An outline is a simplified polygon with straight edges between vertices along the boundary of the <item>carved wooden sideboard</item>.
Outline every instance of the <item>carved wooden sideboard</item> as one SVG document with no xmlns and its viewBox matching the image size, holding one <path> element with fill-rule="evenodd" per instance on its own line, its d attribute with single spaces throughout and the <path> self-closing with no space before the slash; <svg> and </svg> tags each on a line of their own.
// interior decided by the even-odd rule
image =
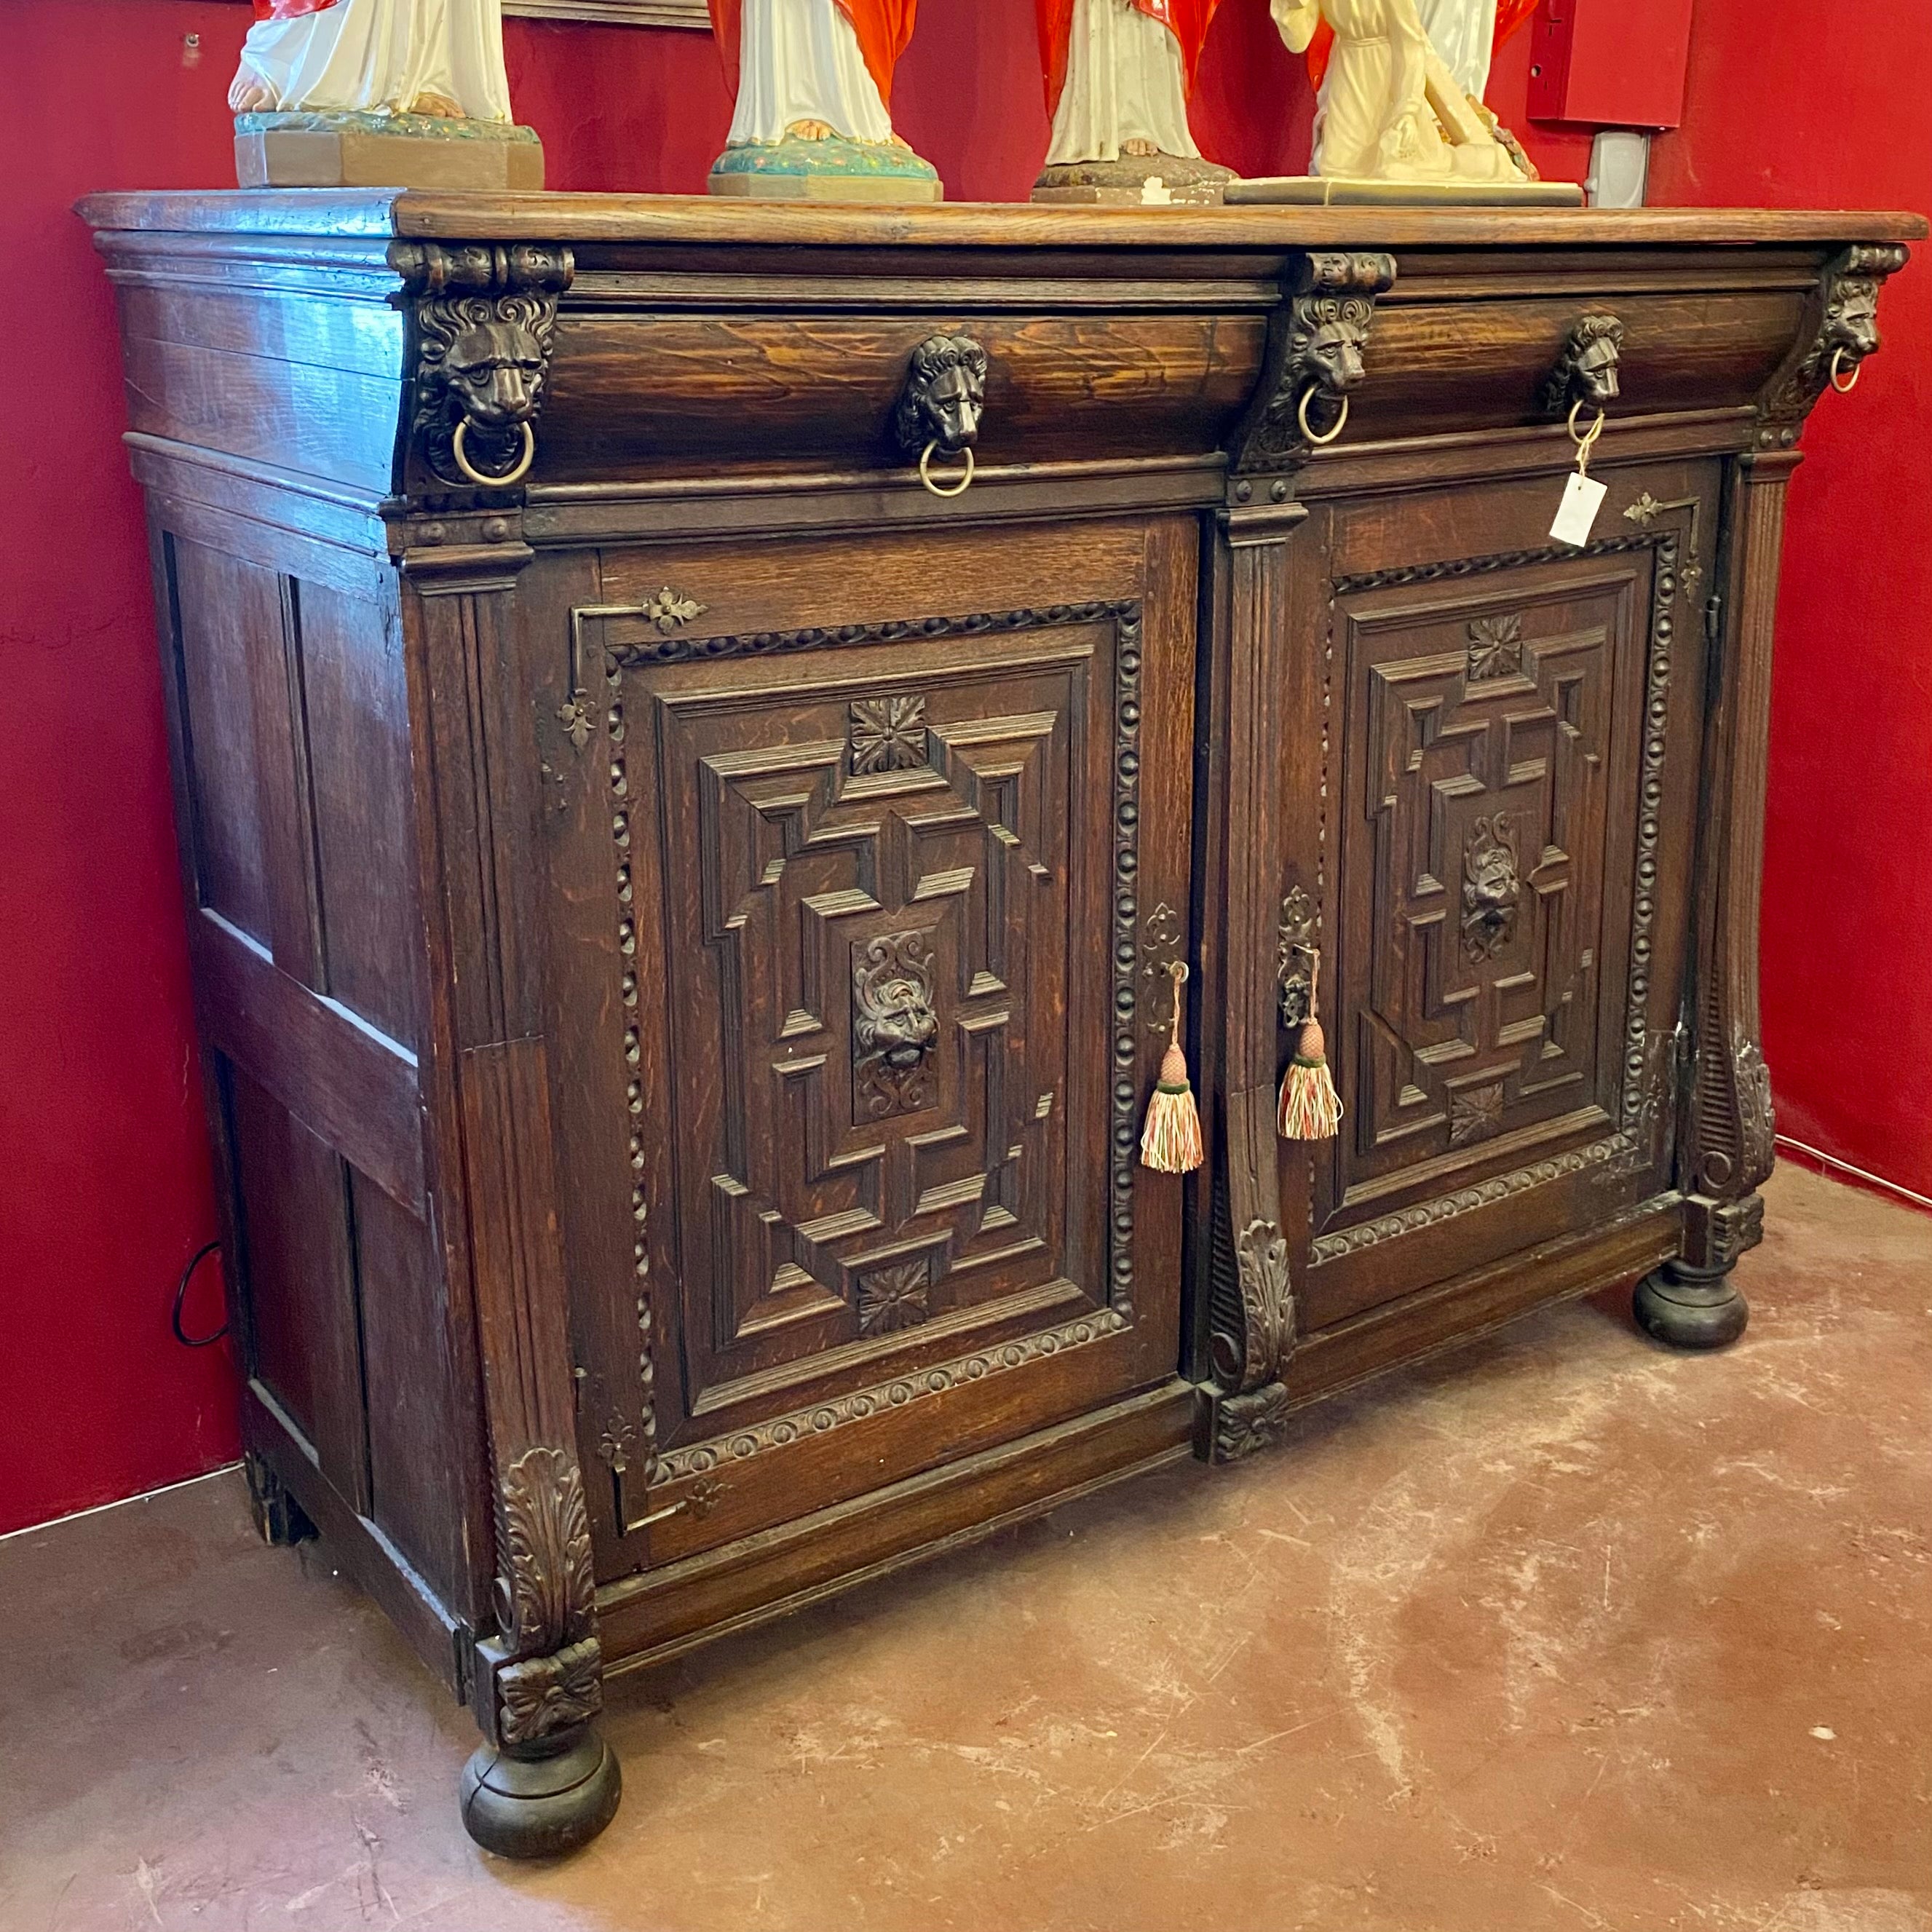
<svg viewBox="0 0 1932 1932">
<path fill-rule="evenodd" d="M 1876 296 L 1923 224 L 1900 215 L 942 208 L 886 212 L 618 197 L 314 192 L 100 197 L 85 205 L 121 298 L 134 466 L 148 494 L 189 920 L 254 1495 L 268 1534 L 322 1530 L 486 1733 L 463 1797 L 476 1835 L 513 1852 L 580 1843 L 615 1809 L 617 1768 L 592 1726 L 604 1679 L 1180 1454 L 1226 1459 L 1269 1441 L 1293 1406 L 1557 1298 L 1640 1276 L 1639 1314 L 1665 1340 L 1714 1345 L 1744 1326 L 1731 1269 L 1758 1235 L 1772 1114 L 1756 1035 L 1755 946 L 1772 615 L 1786 488 L 1806 414 L 1876 347 Z M 1184 1180 L 1136 1164 L 1180 960 L 1208 1165 Z M 1280 1140 L 1275 1101 L 1316 955 L 1343 1128 L 1332 1142 Z M 1602 406 L 1604 506 L 1580 548 L 1549 535 L 1579 427 Z"/>
</svg>

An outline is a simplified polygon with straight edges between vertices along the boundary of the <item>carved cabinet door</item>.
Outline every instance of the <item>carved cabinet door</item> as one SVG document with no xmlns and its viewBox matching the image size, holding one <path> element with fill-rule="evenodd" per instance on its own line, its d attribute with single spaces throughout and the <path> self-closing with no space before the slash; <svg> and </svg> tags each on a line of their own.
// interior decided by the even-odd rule
<svg viewBox="0 0 1932 1932">
<path fill-rule="evenodd" d="M 1318 1328 L 1603 1220 L 1669 1187 L 1672 1056 L 1682 989 L 1699 777 L 1706 602 L 1714 576 L 1715 466 L 1684 464 L 1617 474 L 1594 542 L 1582 550 L 1551 544 L 1545 532 L 1560 484 L 1546 479 L 1411 500 L 1396 516 L 1379 505 L 1326 511 L 1314 533 L 1328 612 L 1329 760 L 1340 776 L 1315 805 L 1334 868 L 1320 896 L 1330 1054 L 1347 1111 L 1340 1136 L 1317 1154 L 1305 1317 Z"/>
<path fill-rule="evenodd" d="M 601 1538 L 607 1575 L 688 1555 L 1033 1431 L 1172 1376 L 1178 1358 L 1180 1184 L 1136 1164 L 1140 1118 L 1159 1064 L 1170 982 L 1142 973 L 1185 946 L 1196 540 L 1177 520 L 1058 530 L 844 539 L 607 555 L 596 600 L 572 606 L 578 686 L 559 713 L 601 762 L 602 803 L 570 832 L 562 920 L 583 922 L 560 1024 L 584 1087 L 566 1102 L 566 1227 L 580 1345 L 585 1450 L 611 1472 Z"/>
</svg>

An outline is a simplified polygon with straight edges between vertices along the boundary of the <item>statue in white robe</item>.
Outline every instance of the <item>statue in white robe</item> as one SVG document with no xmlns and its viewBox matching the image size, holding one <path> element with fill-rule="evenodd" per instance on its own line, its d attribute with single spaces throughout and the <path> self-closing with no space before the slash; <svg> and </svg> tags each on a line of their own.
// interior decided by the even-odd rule
<svg viewBox="0 0 1932 1932">
<path fill-rule="evenodd" d="M 1180 44 L 1168 25 L 1125 0 L 1075 0 L 1066 46 L 1065 80 L 1054 116 L 1046 165 L 1154 156 L 1199 157 L 1186 119 L 1186 74 Z"/>
<path fill-rule="evenodd" d="M 1231 171 L 1202 159 L 1190 128 L 1187 106 L 1194 74 L 1219 0 L 1035 0 L 1051 132 L 1046 165 L 1034 191 L 1036 200 L 1217 200 Z"/>
<path fill-rule="evenodd" d="M 790 136 L 884 144 L 894 138 L 890 116 L 878 82 L 867 68 L 852 19 L 832 0 L 742 0 L 736 106 L 728 145 L 776 144 Z"/>
<path fill-rule="evenodd" d="M 509 124 L 512 113 L 502 43 L 500 0 L 326 0 L 320 8 L 284 4 L 277 14 L 254 22 L 245 40 L 228 104 L 237 113 L 334 110 L 388 116 L 418 114 Z"/>
</svg>

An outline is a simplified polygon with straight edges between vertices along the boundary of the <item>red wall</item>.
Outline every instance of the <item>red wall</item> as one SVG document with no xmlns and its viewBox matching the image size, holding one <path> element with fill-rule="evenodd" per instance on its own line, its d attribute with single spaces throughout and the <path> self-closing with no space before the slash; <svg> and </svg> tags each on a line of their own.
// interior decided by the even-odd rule
<svg viewBox="0 0 1932 1932">
<path fill-rule="evenodd" d="M 1774 692 L 1762 944 L 1764 1036 L 1782 1132 L 1916 1191 L 1932 1196 L 1932 490 L 1926 482 L 1932 426 L 1932 248 L 1924 248 L 1881 301 L 1886 351 L 1870 364 L 1854 398 L 1826 397 L 1806 431 L 1808 458 L 1792 484 Z M 1808 31 L 1756 0 L 1698 0 L 1684 130 L 1658 144 L 1653 198 L 1687 203 L 1927 208 L 1932 202 L 1932 123 L 1922 93 L 1932 66 L 1932 8 L 1918 4 L 1843 9 Z"/>
<path fill-rule="evenodd" d="M 0 139 L 0 244 L 14 268 L 9 424 L 0 472 L 0 524 L 12 539 L 0 583 L 0 1532 L 209 1468 L 235 1453 L 230 1371 L 219 1348 L 188 1355 L 169 1337 L 166 1308 L 176 1272 L 214 1224 L 195 1072 L 140 512 L 117 439 L 123 420 L 110 292 L 70 203 L 98 188 L 224 185 L 233 179 L 223 97 L 248 16 L 240 7 L 172 0 L 11 0 L 5 19 L 9 104 Z M 1932 929 L 1923 747 L 1932 742 L 1932 639 L 1926 636 L 1931 511 L 1913 479 L 1928 418 L 1912 344 L 1925 340 L 1932 276 L 1921 268 L 1887 300 L 1894 350 L 1876 364 L 1856 403 L 1824 410 L 1798 485 L 1778 689 L 1766 937 L 1767 1036 L 1786 1124 L 1834 1151 L 1932 1192 L 1932 1006 L 1915 994 L 1916 936 Z M 1932 24 L 1847 20 L 1826 39 L 1763 33 L 1754 0 L 1702 0 L 1686 132 L 1660 145 L 1658 199 L 1914 205 L 1932 179 L 1932 119 L 1916 111 L 1915 76 L 1932 69 Z M 543 133 L 554 187 L 696 191 L 724 134 L 729 104 L 709 39 L 698 34 L 511 22 L 506 38 L 518 111 Z M 926 0 L 895 103 L 901 127 L 962 200 L 1023 196 L 1047 142 L 1030 0 Z M 1306 158 L 1308 92 L 1256 0 L 1226 0 L 1203 61 L 1194 118 L 1204 148 L 1245 173 L 1288 171 Z M 1524 128 L 1546 172 L 1580 175 L 1586 139 Z M 1500 63 L 1492 99 L 1520 122 L 1528 43 L 1520 39 Z"/>
</svg>

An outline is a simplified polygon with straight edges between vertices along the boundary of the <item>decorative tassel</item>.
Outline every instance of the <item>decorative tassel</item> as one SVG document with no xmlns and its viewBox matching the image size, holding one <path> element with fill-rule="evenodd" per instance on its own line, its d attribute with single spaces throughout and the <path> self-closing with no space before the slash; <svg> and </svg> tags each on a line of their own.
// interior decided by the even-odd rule
<svg viewBox="0 0 1932 1932">
<path fill-rule="evenodd" d="M 1190 974 L 1186 964 L 1176 961 L 1169 968 L 1174 983 L 1174 1012 L 1170 1042 L 1163 1057 L 1156 1090 L 1148 1106 L 1141 1144 L 1141 1163 L 1156 1172 L 1178 1174 L 1191 1172 L 1202 1166 L 1204 1151 L 1201 1125 L 1185 1054 L 1178 1039 L 1184 1010 L 1181 988 Z"/>
<path fill-rule="evenodd" d="M 1325 1058 L 1325 1037 L 1316 1013 L 1321 956 L 1318 950 L 1302 948 L 1312 961 L 1308 1017 L 1301 1030 L 1295 1052 L 1281 1084 L 1278 1125 L 1280 1137 L 1292 1140 L 1312 1141 L 1334 1138 L 1338 1131 L 1343 1110 Z"/>
</svg>

